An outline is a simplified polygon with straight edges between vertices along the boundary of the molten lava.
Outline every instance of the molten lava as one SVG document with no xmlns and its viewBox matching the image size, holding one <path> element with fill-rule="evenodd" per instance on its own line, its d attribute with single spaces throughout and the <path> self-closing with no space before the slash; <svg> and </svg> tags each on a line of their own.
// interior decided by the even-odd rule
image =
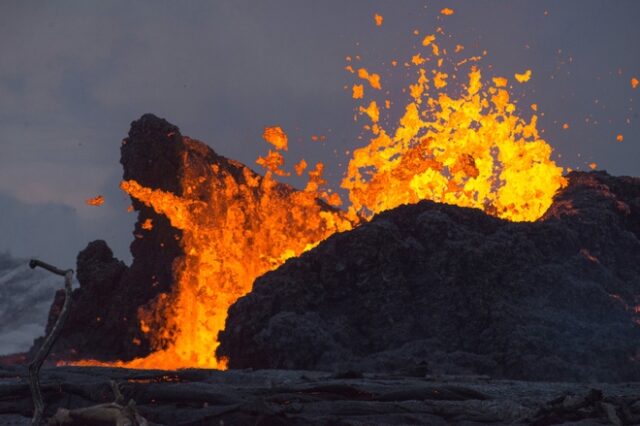
<svg viewBox="0 0 640 426">
<path fill-rule="evenodd" d="M 319 200 L 318 166 L 310 172 L 310 183 L 307 191 L 297 191 L 273 180 L 271 170 L 263 177 L 236 163 L 231 169 L 213 165 L 204 175 L 193 170 L 195 161 L 185 156 L 183 160 L 182 197 L 169 192 L 146 188 L 133 181 L 122 182 L 121 186 L 124 191 L 169 218 L 172 226 L 183 231 L 181 242 L 185 255 L 174 267 L 176 286 L 172 294 L 161 298 L 149 309 L 140 312 L 141 329 L 150 336 L 153 345 L 157 350 L 148 357 L 127 362 L 118 362 L 114 365 L 132 368 L 154 368 L 171 369 L 191 367 L 225 368 L 225 360 L 216 360 L 214 355 L 218 332 L 223 329 L 228 308 L 239 297 L 249 292 L 255 278 L 280 265 L 287 259 L 299 255 L 334 233 L 353 228 L 353 223 L 347 220 L 344 213 Z M 265 140 L 276 134 L 278 142 L 270 141 L 277 149 L 286 149 L 286 135 L 279 133 L 265 132 Z M 185 138 L 185 142 L 190 152 L 204 152 L 207 148 L 198 142 Z M 78 363 L 85 365 L 105 364 L 88 361 Z"/>
<path fill-rule="evenodd" d="M 181 243 L 185 255 L 174 267 L 176 284 L 172 293 L 156 301 L 153 307 L 140 311 L 141 329 L 150 336 L 155 352 L 145 358 L 116 364 L 125 367 L 171 369 L 187 367 L 225 368 L 225 360 L 216 360 L 217 334 L 224 328 L 228 307 L 250 290 L 255 278 L 313 247 L 334 233 L 351 229 L 377 212 L 425 199 L 467 207 L 479 208 L 490 214 L 513 221 L 534 221 L 551 205 L 553 195 L 565 183 L 561 169 L 551 159 L 551 148 L 539 135 L 535 113 L 528 121 L 519 115 L 508 90 L 508 79 L 499 76 L 486 83 L 478 66 L 473 66 L 457 78 L 458 67 L 480 61 L 479 57 L 452 59 L 453 69 L 445 69 L 446 49 L 439 46 L 436 34 L 422 37 L 420 51 L 405 63 L 405 67 L 415 67 L 417 80 L 407 88 L 409 96 L 399 123 L 383 123 L 380 103 L 388 111 L 392 102 L 365 98 L 370 90 L 375 95 L 383 94 L 381 76 L 362 67 L 346 67 L 356 79 L 352 87 L 352 98 L 365 102 L 356 109 L 371 122 L 364 127 L 373 134 L 369 143 L 353 152 L 341 187 L 348 192 L 350 204 L 346 212 L 332 207 L 342 204 L 338 194 L 325 189 L 322 162 L 307 170 L 309 182 L 303 192 L 274 181 L 273 175 L 288 176 L 282 151 L 287 151 L 288 135 L 279 127 L 265 128 L 263 138 L 273 146 L 267 155 L 256 161 L 267 170 L 263 177 L 236 163 L 234 172 L 214 165 L 207 169 L 190 167 L 190 158 L 183 158 L 182 197 L 170 192 L 148 189 L 134 181 L 122 182 L 122 190 L 170 219 L 172 226 L 183 231 Z M 195 152 L 204 151 L 198 142 L 185 138 L 186 145 Z M 523 84 L 531 78 L 531 69 L 514 77 Z M 301 175 L 307 168 L 307 161 L 301 160 L 295 166 L 296 174 Z M 451 15 L 453 10 L 443 8 L 442 15 Z M 465 83 L 452 88 L 453 83 L 464 79 Z M 455 54 L 462 52 L 463 46 L 456 45 Z"/>
<path fill-rule="evenodd" d="M 483 84 L 480 71 L 473 66 L 468 75 L 468 83 L 460 95 L 453 97 L 446 93 L 448 74 L 433 69 L 431 73 L 420 67 L 418 81 L 410 87 L 411 98 L 394 132 L 388 132 L 380 122 L 380 109 L 374 99 L 367 107 L 360 106 L 360 112 L 369 117 L 374 136 L 370 144 L 354 151 L 342 187 L 349 191 L 351 218 L 358 214 L 369 217 L 374 213 L 426 199 L 467 207 L 476 207 L 499 217 L 515 221 L 533 221 L 540 217 L 551 204 L 553 195 L 565 183 L 561 169 L 550 159 L 551 147 L 538 135 L 536 114 L 527 122 L 516 114 L 516 107 L 505 88 L 508 81 L 504 78 L 494 78 L 491 84 Z M 434 45 L 435 38 L 427 38 L 426 46 Z"/>
<path fill-rule="evenodd" d="M 100 206 L 104 204 L 104 196 L 100 195 L 85 200 L 85 204 L 92 206 Z"/>
</svg>

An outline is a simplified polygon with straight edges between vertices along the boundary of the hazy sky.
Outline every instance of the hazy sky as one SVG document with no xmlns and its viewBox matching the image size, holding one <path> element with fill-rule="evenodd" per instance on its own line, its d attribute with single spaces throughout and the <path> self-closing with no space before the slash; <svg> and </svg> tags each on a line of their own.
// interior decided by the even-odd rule
<svg viewBox="0 0 640 426">
<path fill-rule="evenodd" d="M 345 1 L 267 0 L 192 1 L 2 1 L 0 13 L 0 248 L 21 256 L 39 256 L 66 267 L 74 265 L 76 253 L 91 239 L 105 238 L 118 256 L 127 260 L 134 216 L 125 212 L 129 200 L 119 191 L 119 147 L 131 121 L 150 111 L 179 126 L 184 134 L 203 140 L 219 153 L 253 166 L 256 156 L 267 150 L 260 136 L 265 125 L 281 125 L 290 136 L 290 157 L 327 162 L 330 182 L 336 185 L 344 168 L 344 151 L 360 145 L 361 125 L 353 121 L 354 104 L 344 86 L 355 82 L 344 69 L 346 55 L 361 55 L 363 66 L 382 73 L 382 84 L 399 104 L 408 79 L 386 73 L 390 59 L 407 60 L 414 52 L 414 28 L 425 34 L 442 25 L 453 41 L 467 46 L 466 53 L 489 51 L 482 67 L 492 66 L 491 74 L 510 76 L 531 67 L 533 79 L 513 94 L 524 106 L 536 102 L 545 115 L 540 122 L 561 166 L 583 167 L 592 162 L 614 174 L 640 175 L 640 120 L 636 103 L 640 89 L 631 90 L 630 77 L 640 75 L 640 0 L 488 1 Z M 101 207 L 85 206 L 84 199 L 103 193 L 107 202 Z M 439 20 L 438 11 L 444 6 L 455 9 L 455 14 Z M 373 13 L 384 15 L 383 26 L 375 27 Z M 324 144 L 309 141 L 313 135 L 327 135 Z M 619 133 L 625 137 L 622 143 L 614 140 Z"/>
</svg>

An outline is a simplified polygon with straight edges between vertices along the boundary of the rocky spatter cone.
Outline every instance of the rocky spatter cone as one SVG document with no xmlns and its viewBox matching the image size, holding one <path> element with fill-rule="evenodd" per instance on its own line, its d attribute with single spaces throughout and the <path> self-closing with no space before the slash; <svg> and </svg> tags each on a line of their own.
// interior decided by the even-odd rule
<svg viewBox="0 0 640 426">
<path fill-rule="evenodd" d="M 147 354 L 150 350 L 148 338 L 140 329 L 138 310 L 149 303 L 161 293 L 170 291 L 173 282 L 172 271 L 173 261 L 183 254 L 180 245 L 181 232 L 170 225 L 166 217 L 132 198 L 132 208 L 139 213 L 133 234 L 135 238 L 130 246 L 133 257 L 132 265 L 128 267 L 122 262 L 114 258 L 111 250 L 103 240 L 93 241 L 77 256 L 77 276 L 80 286 L 73 291 L 71 309 L 62 333 L 52 350 L 52 359 L 71 360 L 85 358 L 104 360 L 128 359 Z M 179 174 L 181 166 L 180 156 L 186 149 L 178 128 L 164 120 L 147 113 L 132 124 L 128 137 L 121 142 L 121 160 L 124 180 L 134 179 L 151 188 L 169 190 L 180 194 Z M 47 331 L 51 328 L 57 318 L 63 299 L 63 292 L 58 291 L 49 315 Z M 152 229 L 143 229 L 143 224 L 149 220 L 153 225 Z M 38 349 L 41 338 L 36 340 L 30 352 Z"/>
<path fill-rule="evenodd" d="M 221 334 L 218 355 L 228 357 L 231 368 L 270 368 L 378 371 L 411 371 L 458 374 L 487 374 L 497 377 L 539 380 L 624 381 L 640 379 L 640 178 L 613 177 L 604 172 L 573 172 L 568 175 L 568 186 L 558 193 L 551 208 L 541 220 L 531 223 L 514 223 L 491 217 L 478 210 L 423 201 L 379 214 L 373 220 L 352 231 L 334 235 L 313 250 L 258 278 L 251 293 L 239 299 L 229 310 L 226 328 Z"/>
<path fill-rule="evenodd" d="M 62 334 L 53 349 L 54 359 L 72 360 L 89 358 L 106 361 L 130 359 L 148 354 L 151 350 L 148 335 L 141 331 L 139 313 L 142 308 L 152 311 L 156 300 L 171 292 L 175 284 L 174 267 L 184 254 L 181 244 L 182 231 L 173 227 L 166 216 L 132 197 L 132 208 L 138 213 L 131 250 L 133 261 L 129 268 L 116 258 L 104 241 L 93 241 L 78 255 L 77 274 L 80 287 L 73 292 L 73 304 Z M 203 199 L 224 192 L 226 178 L 239 183 L 248 176 L 262 179 L 257 174 L 242 164 L 221 156 L 199 141 L 182 136 L 178 127 L 149 113 L 132 123 L 128 137 L 122 141 L 121 158 L 124 181 L 133 180 L 146 188 L 162 190 L 180 197 L 186 189 L 183 182 L 198 179 L 201 184 L 189 188 L 191 198 L 199 196 L 193 192 L 200 191 Z M 59 292 L 51 308 L 47 330 L 55 323 L 64 295 Z M 276 183 L 277 191 L 289 193 L 296 192 L 291 186 Z M 39 347 L 40 339 L 35 342 L 32 352 Z"/>
</svg>

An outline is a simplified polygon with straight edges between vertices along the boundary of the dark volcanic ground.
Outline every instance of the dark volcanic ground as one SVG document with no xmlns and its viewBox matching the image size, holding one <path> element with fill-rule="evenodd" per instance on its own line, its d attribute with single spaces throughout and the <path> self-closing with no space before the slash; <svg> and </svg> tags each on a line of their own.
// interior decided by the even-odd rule
<svg viewBox="0 0 640 426">
<path fill-rule="evenodd" d="M 208 425 L 403 425 L 415 424 L 436 425 L 532 424 L 537 425 L 563 424 L 572 425 L 640 424 L 640 383 L 598 384 L 549 383 L 494 380 L 479 376 L 452 376 L 368 374 L 364 376 L 348 372 L 337 374 L 293 370 L 233 371 L 184 370 L 171 372 L 79 367 L 60 367 L 42 370 L 43 393 L 47 406 L 45 413 L 50 416 L 59 408 L 80 408 L 115 400 L 108 381 L 116 380 L 126 400 L 135 399 L 139 413 L 154 424 L 191 426 Z M 26 372 L 22 367 L 0 368 L 0 425 L 28 425 L 32 409 L 28 386 L 22 378 Z"/>
</svg>

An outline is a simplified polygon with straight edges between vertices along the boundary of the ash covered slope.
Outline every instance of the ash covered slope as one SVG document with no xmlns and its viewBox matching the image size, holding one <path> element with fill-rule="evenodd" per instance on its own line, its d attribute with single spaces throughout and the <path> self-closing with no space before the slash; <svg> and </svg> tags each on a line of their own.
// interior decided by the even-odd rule
<svg viewBox="0 0 640 426">
<path fill-rule="evenodd" d="M 353 368 L 371 371 L 408 370 L 451 373 L 478 373 L 501 377 L 540 380 L 620 381 L 640 380 L 640 312 L 634 312 L 634 306 L 640 305 L 640 179 L 610 176 L 604 172 L 576 173 L 569 174 L 569 186 L 560 192 L 544 218 L 534 223 L 511 223 L 488 216 L 484 212 L 425 201 L 385 212 L 353 231 L 334 235 L 315 249 L 256 280 L 252 291 L 231 307 L 217 354 L 230 358 L 230 367 L 317 369 Z"/>
</svg>

